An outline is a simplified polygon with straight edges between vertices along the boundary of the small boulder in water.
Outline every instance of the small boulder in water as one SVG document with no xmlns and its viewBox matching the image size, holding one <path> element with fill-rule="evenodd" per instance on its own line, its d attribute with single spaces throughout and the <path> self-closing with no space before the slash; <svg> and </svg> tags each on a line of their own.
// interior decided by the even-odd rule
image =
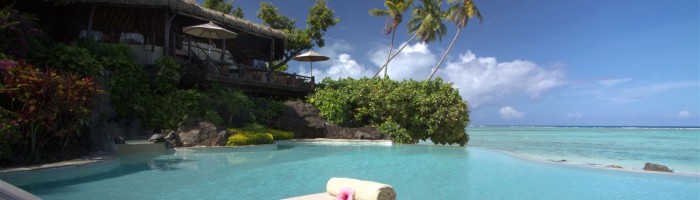
<svg viewBox="0 0 700 200">
<path fill-rule="evenodd" d="M 623 167 L 616 165 L 608 165 L 607 167 L 611 168 L 620 169 Z"/>
<path fill-rule="evenodd" d="M 649 163 L 645 163 L 645 165 L 643 169 L 647 171 L 651 171 L 668 172 L 673 173 L 673 171 L 671 170 L 666 166 L 659 164 Z"/>
<path fill-rule="evenodd" d="M 155 143 L 161 143 L 165 142 L 165 139 L 162 134 L 153 134 L 148 140 L 148 142 Z"/>
</svg>

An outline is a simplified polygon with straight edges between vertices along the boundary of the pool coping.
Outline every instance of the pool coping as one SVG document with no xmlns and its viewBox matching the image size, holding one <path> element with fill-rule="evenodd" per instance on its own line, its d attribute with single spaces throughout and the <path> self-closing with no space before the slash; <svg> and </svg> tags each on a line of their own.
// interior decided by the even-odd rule
<svg viewBox="0 0 700 200">
<path fill-rule="evenodd" d="M 99 152 L 94 152 L 87 155 L 79 158 L 51 163 L 33 165 L 17 167 L 4 168 L 0 169 L 0 175 L 5 174 L 16 173 L 30 171 L 35 171 L 40 170 L 57 168 L 75 166 L 83 166 L 102 162 L 109 161 L 113 161 L 119 159 L 119 154 L 116 152 L 111 152 L 97 151 Z"/>
</svg>

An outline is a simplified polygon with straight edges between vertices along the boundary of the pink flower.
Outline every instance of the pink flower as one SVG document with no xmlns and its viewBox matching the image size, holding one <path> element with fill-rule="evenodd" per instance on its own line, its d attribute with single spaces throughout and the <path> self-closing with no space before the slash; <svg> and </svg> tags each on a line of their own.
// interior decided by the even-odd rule
<svg viewBox="0 0 700 200">
<path fill-rule="evenodd" d="M 337 200 L 354 200 L 354 190 L 351 188 L 342 188 L 339 195 L 334 199 Z"/>
</svg>

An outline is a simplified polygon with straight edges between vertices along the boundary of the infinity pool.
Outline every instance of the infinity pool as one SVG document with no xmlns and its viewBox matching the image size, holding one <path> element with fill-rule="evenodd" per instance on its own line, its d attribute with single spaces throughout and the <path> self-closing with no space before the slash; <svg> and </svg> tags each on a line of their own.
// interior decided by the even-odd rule
<svg viewBox="0 0 700 200">
<path fill-rule="evenodd" d="M 321 192 L 325 191 L 326 181 L 332 177 L 347 177 L 375 181 L 390 184 L 396 189 L 399 199 L 700 199 L 700 176 L 634 172 L 565 165 L 523 159 L 503 152 L 479 148 L 419 145 L 384 145 L 361 143 L 320 143 L 284 142 L 276 145 L 236 148 L 209 148 L 180 150 L 154 155 L 124 156 L 108 170 L 97 174 L 66 180 L 36 183 L 6 180 L 44 199 L 277 199 Z M 42 175 L 45 181 L 59 176 L 55 172 Z"/>
</svg>

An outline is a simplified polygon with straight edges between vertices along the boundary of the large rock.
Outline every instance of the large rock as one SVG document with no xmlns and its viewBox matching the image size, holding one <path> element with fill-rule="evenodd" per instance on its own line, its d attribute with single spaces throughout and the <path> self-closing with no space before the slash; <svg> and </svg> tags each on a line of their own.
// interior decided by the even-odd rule
<svg viewBox="0 0 700 200">
<path fill-rule="evenodd" d="M 229 136 L 232 134 L 221 127 L 218 127 L 213 124 L 212 123 L 196 119 L 191 119 L 180 123 L 176 133 L 181 143 L 181 147 L 202 146 L 225 146 Z"/>
<path fill-rule="evenodd" d="M 348 128 L 339 126 L 328 122 L 324 119 L 320 117 L 318 109 L 312 105 L 297 101 L 289 101 L 284 103 L 286 107 L 282 116 L 277 123 L 282 130 L 290 131 L 295 134 L 295 138 L 320 138 L 343 139 L 388 139 L 387 135 L 379 132 L 375 129 L 366 127 L 358 128 Z"/>
<path fill-rule="evenodd" d="M 328 125 L 327 121 L 321 118 L 318 113 L 320 111 L 312 105 L 297 101 L 288 101 L 284 103 L 286 107 L 282 116 L 278 119 L 277 124 L 283 130 L 294 132 L 296 138 L 326 138 L 326 126 Z"/>
<path fill-rule="evenodd" d="M 371 140 L 388 139 L 387 135 L 376 130 L 377 129 L 367 127 L 357 128 L 351 128 L 341 127 L 330 123 L 327 127 L 327 134 L 326 138 L 335 139 L 364 139 Z"/>
<path fill-rule="evenodd" d="M 645 163 L 645 165 L 643 169 L 649 171 L 669 172 L 674 172 L 671 170 L 666 166 L 659 164 L 649 163 Z"/>
</svg>

